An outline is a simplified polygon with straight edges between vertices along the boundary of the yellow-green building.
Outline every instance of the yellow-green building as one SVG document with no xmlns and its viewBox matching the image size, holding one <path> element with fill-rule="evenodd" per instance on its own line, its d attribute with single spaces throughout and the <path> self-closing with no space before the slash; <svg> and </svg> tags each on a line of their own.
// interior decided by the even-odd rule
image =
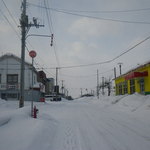
<svg viewBox="0 0 150 150">
<path fill-rule="evenodd" d="M 122 75 L 121 75 L 115 79 L 115 83 L 116 95 L 132 94 L 136 92 L 138 93 L 145 94 L 145 95 L 150 94 L 150 62 L 148 63 L 147 63 L 143 65 L 136 67 L 138 68 L 133 69 L 126 73 Z"/>
</svg>

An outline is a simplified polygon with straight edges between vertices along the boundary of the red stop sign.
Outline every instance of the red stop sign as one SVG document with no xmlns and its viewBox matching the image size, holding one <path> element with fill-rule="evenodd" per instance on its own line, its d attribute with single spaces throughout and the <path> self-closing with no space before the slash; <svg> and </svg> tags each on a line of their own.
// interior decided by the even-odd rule
<svg viewBox="0 0 150 150">
<path fill-rule="evenodd" d="M 33 50 L 29 52 L 30 57 L 34 58 L 35 56 L 36 58 L 36 52 Z"/>
</svg>

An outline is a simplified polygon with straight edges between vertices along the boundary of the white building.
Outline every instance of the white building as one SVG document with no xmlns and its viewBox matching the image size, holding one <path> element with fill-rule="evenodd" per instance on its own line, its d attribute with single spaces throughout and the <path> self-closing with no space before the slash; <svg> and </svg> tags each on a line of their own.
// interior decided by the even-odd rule
<svg viewBox="0 0 150 150">
<path fill-rule="evenodd" d="M 20 69 L 21 59 L 18 57 L 12 54 L 6 54 L 0 57 L 0 97 L 4 99 L 19 99 L 20 95 Z M 24 75 L 25 79 L 25 83 L 24 87 L 25 91 L 25 100 L 31 100 L 32 96 L 31 90 L 32 86 L 32 64 L 25 62 L 25 73 Z M 38 73 L 34 67 L 33 76 L 34 88 L 33 92 L 34 97 L 34 101 L 39 101 L 41 94 L 40 88 L 42 84 L 43 83 L 39 83 L 37 80 Z"/>
</svg>

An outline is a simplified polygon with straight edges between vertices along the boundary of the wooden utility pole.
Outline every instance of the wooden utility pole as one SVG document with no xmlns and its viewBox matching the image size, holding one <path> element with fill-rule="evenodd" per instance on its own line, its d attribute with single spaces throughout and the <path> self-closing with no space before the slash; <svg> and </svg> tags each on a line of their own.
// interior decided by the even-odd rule
<svg viewBox="0 0 150 150">
<path fill-rule="evenodd" d="M 20 109 L 22 107 L 24 107 L 24 78 L 25 62 L 25 52 L 26 42 L 27 34 L 30 28 L 31 27 L 33 26 L 37 28 L 45 26 L 43 25 L 39 25 L 36 18 L 34 16 L 33 19 L 33 23 L 28 23 L 28 16 L 26 14 L 26 6 L 27 0 L 23 0 L 22 5 L 22 10 L 20 22 L 21 32 L 22 37 L 21 38 L 21 71 L 20 75 L 21 73 L 20 78 L 20 98 L 19 105 Z M 53 36 L 51 36 L 52 42 L 53 40 Z"/>
<path fill-rule="evenodd" d="M 102 95 L 104 95 L 104 77 L 102 77 Z"/>
<path fill-rule="evenodd" d="M 97 97 L 99 100 L 99 73 L 97 69 Z"/>
<path fill-rule="evenodd" d="M 55 89 L 56 95 L 56 102 L 58 98 L 59 89 L 58 84 L 58 69 L 60 68 L 56 67 L 56 85 Z"/>
<path fill-rule="evenodd" d="M 122 73 L 122 69 L 121 68 L 123 63 L 118 63 L 120 72 L 120 76 Z"/>
<path fill-rule="evenodd" d="M 81 98 L 82 96 L 82 88 L 80 88 L 81 92 Z"/>
<path fill-rule="evenodd" d="M 62 94 L 64 94 L 64 83 L 63 85 L 64 81 L 63 79 L 62 81 L 62 85 L 61 90 L 62 88 Z"/>
<path fill-rule="evenodd" d="M 21 41 L 21 69 L 20 84 L 20 98 L 19 105 L 20 109 L 22 107 L 24 107 L 24 76 L 25 60 L 25 41 L 26 33 L 26 29 L 28 22 L 28 20 L 26 14 L 26 0 L 23 0 L 22 5 L 22 12 L 20 21 L 21 29 L 22 36 Z"/>
<path fill-rule="evenodd" d="M 114 77 L 116 80 L 116 68 L 114 66 Z"/>
</svg>

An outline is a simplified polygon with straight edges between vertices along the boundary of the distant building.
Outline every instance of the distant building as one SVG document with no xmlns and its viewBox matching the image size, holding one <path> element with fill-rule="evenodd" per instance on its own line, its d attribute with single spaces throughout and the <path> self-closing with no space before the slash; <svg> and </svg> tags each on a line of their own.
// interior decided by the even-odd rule
<svg viewBox="0 0 150 150">
<path fill-rule="evenodd" d="M 138 93 L 145 94 L 145 95 L 150 94 L 150 62 L 149 62 L 147 63 L 146 63 L 137 67 L 138 68 L 135 68 L 122 75 L 121 75 L 115 79 L 115 83 L 116 95 L 132 94 L 136 92 Z"/>
<path fill-rule="evenodd" d="M 46 87 L 46 89 L 45 94 L 48 95 L 55 93 L 54 92 L 54 78 L 47 78 Z"/>
<path fill-rule="evenodd" d="M 18 57 L 12 54 L 6 54 L 0 57 L 0 97 L 3 99 L 19 99 L 20 95 L 20 67 L 21 59 Z M 40 77 L 40 74 L 34 67 L 33 72 L 33 84 L 34 82 L 33 89 L 34 89 L 33 91 L 34 101 L 39 101 L 41 97 L 45 92 L 45 88 L 44 79 L 40 79 L 43 77 Z M 30 101 L 32 98 L 32 64 L 25 62 L 25 75 L 24 73 L 25 79 L 25 85 L 24 90 L 25 88 L 25 101 Z"/>
</svg>

